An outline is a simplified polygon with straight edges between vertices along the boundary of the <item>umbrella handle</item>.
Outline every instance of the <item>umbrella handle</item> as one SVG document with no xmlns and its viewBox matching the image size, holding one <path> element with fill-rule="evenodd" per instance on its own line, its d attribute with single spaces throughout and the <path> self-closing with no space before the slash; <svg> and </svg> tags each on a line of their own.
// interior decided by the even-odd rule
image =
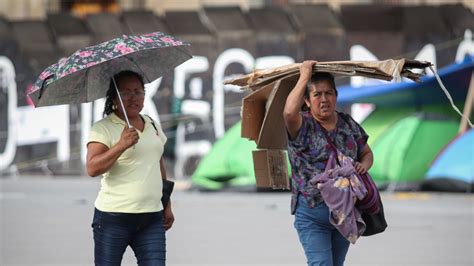
<svg viewBox="0 0 474 266">
<path fill-rule="evenodd" d="M 120 93 L 116 84 L 115 78 L 113 76 L 112 78 L 114 85 L 115 88 L 117 93 L 120 104 L 126 120 L 126 122 L 129 128 L 132 128 L 132 126 L 131 126 L 129 121 L 128 116 L 124 107 L 122 99 L 120 95 Z"/>
</svg>

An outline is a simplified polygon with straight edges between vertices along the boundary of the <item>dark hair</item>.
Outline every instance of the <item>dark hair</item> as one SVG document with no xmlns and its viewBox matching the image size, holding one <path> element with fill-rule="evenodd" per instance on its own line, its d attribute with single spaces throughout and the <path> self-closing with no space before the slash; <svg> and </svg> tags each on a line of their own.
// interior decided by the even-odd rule
<svg viewBox="0 0 474 266">
<path fill-rule="evenodd" d="M 312 75 L 310 82 L 307 84 L 304 97 L 307 99 L 309 99 L 310 95 L 311 85 L 322 81 L 326 81 L 329 82 L 330 85 L 334 90 L 337 97 L 338 93 L 335 83 L 334 76 L 331 74 L 327 72 L 317 72 Z"/>
<path fill-rule="evenodd" d="M 117 92 L 113 81 L 111 77 L 109 85 L 109 88 L 106 94 L 106 101 L 103 114 L 104 116 L 108 115 L 114 111 L 113 106 L 113 99 L 117 96 Z M 133 71 L 127 70 L 120 72 L 113 76 L 117 85 L 122 81 L 127 78 L 134 77 L 138 78 L 138 79 L 144 89 L 144 82 L 143 77 L 139 74 Z"/>
</svg>

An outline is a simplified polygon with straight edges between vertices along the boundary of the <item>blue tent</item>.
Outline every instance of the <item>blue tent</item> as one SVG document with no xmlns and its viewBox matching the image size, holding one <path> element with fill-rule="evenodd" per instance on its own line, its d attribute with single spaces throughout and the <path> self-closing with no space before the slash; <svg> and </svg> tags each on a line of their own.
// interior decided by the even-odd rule
<svg viewBox="0 0 474 266">
<path fill-rule="evenodd" d="M 417 111 L 428 111 L 438 115 L 453 116 L 459 118 L 453 111 L 446 96 L 440 87 L 434 76 L 425 77 L 418 83 L 414 82 L 386 83 L 378 85 L 365 86 L 356 88 L 351 86 L 338 86 L 338 104 L 343 105 L 354 103 L 372 103 L 376 105 L 376 109 L 362 124 L 371 138 L 373 146 L 392 124 L 406 114 Z M 471 55 L 466 57 L 462 63 L 455 63 L 438 70 L 441 80 L 450 93 L 453 99 L 457 103 L 464 103 L 466 98 L 474 68 L 474 56 Z M 472 191 L 472 169 L 469 182 L 450 176 L 438 179 L 434 182 L 429 179 L 421 181 L 421 189 L 433 190 L 456 191 Z M 474 150 L 472 144 L 464 147 L 470 147 L 470 157 L 466 154 L 466 158 L 471 158 L 470 166 L 474 166 L 472 159 Z M 400 148 L 398 146 L 394 146 L 393 152 Z M 377 167 L 375 162 L 373 169 Z M 452 138 L 448 136 L 447 141 Z M 427 174 L 422 174 L 421 178 Z"/>
<path fill-rule="evenodd" d="M 357 88 L 350 86 L 338 86 L 338 104 L 342 105 L 360 102 L 363 103 L 371 103 L 388 107 L 417 106 L 428 104 L 445 104 L 449 103 L 444 93 L 437 82 L 434 76 L 426 77 L 425 75 L 420 83 L 412 82 L 390 83 L 369 86 L 365 86 Z M 472 73 L 474 69 L 474 56 L 467 56 L 463 62 L 459 64 L 455 63 L 438 70 L 438 73 L 443 83 L 450 93 L 455 102 L 464 102 L 467 94 Z"/>
<path fill-rule="evenodd" d="M 464 192 L 469 191 L 473 192 L 474 180 L 474 129 L 470 129 L 457 137 L 446 146 L 440 153 L 434 161 L 428 172 L 422 185 L 422 189 L 429 190 L 454 191 L 459 191 Z"/>
</svg>

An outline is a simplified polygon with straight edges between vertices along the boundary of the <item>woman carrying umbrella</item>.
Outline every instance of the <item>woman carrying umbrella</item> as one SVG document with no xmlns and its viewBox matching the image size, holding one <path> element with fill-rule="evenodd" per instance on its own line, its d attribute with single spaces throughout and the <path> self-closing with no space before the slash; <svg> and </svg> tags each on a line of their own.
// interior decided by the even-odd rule
<svg viewBox="0 0 474 266">
<path fill-rule="evenodd" d="M 144 82 L 141 75 L 131 71 L 122 71 L 111 78 L 104 111 L 105 118 L 95 123 L 91 130 L 87 145 L 87 171 L 90 176 L 102 175 L 101 188 L 95 203 L 95 211 L 92 225 L 93 229 L 95 248 L 95 265 L 120 265 L 122 258 L 127 246 L 131 247 L 135 254 L 138 265 L 165 265 L 166 255 L 166 247 L 165 230 L 170 229 L 174 222 L 174 218 L 170 202 L 164 208 L 161 203 L 162 179 L 166 179 L 166 173 L 162 156 L 165 143 L 167 139 L 159 124 L 153 122 L 149 117 L 140 115 L 144 102 Z M 122 100 L 118 96 L 114 83 L 116 84 Z"/>
</svg>

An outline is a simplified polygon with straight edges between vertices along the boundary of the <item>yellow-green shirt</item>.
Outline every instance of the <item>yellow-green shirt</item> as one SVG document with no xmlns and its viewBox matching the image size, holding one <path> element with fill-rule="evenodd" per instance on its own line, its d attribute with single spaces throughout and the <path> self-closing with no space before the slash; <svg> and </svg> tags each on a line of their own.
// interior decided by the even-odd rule
<svg viewBox="0 0 474 266">
<path fill-rule="evenodd" d="M 163 132 L 159 123 L 154 123 L 158 130 L 158 134 L 155 130 L 148 116 L 142 116 L 145 121 L 143 133 L 138 130 L 139 136 L 139 140 L 137 144 L 123 152 L 109 171 L 105 172 L 102 176 L 101 187 L 94 205 L 98 210 L 106 212 L 139 213 L 162 211 L 163 207 L 161 203 L 162 191 L 162 179 L 159 162 L 164 150 L 164 145 L 167 139 Z M 98 142 L 103 144 L 110 148 L 116 144 L 119 140 L 126 123 L 113 113 L 103 119 L 97 122 L 93 125 L 89 136 L 88 143 L 93 142 Z"/>
</svg>

